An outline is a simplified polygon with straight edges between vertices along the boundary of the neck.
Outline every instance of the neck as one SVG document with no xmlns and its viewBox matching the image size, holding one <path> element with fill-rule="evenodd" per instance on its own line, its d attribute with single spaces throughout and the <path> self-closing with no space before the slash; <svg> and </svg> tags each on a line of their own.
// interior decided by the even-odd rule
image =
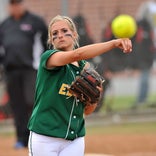
<svg viewBox="0 0 156 156">
<path fill-rule="evenodd" d="M 26 11 L 25 10 L 21 10 L 23 11 L 19 12 L 19 14 L 13 15 L 13 18 L 16 20 L 20 20 L 24 15 Z"/>
<path fill-rule="evenodd" d="M 79 65 L 77 61 L 70 63 L 74 65 L 78 67 L 79 67 Z"/>
</svg>

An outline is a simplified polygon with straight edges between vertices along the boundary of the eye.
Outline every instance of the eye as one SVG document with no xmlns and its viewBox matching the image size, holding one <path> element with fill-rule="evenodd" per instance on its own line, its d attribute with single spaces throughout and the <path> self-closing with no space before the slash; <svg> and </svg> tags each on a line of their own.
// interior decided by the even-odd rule
<svg viewBox="0 0 156 156">
<path fill-rule="evenodd" d="M 62 31 L 65 33 L 69 32 L 68 31 L 68 29 L 63 29 Z"/>
<path fill-rule="evenodd" d="M 52 34 L 53 36 L 57 36 L 57 32 L 53 32 Z"/>
</svg>

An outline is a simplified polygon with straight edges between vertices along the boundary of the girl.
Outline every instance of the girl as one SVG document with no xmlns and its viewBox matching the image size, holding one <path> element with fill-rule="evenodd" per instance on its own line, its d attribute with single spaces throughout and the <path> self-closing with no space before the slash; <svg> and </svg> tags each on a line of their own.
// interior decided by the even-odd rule
<svg viewBox="0 0 156 156">
<path fill-rule="evenodd" d="M 48 50 L 42 54 L 40 64 L 38 71 L 36 86 L 35 105 L 29 122 L 28 127 L 30 131 L 29 142 L 29 156 L 84 156 L 84 143 L 85 129 L 84 114 L 89 114 L 93 112 L 97 104 L 90 105 L 86 107 L 79 101 L 75 98 L 68 92 L 67 88 L 74 80 L 76 76 L 80 74 L 84 67 L 88 66 L 88 63 L 83 60 L 89 59 L 107 52 L 113 48 L 119 48 L 123 50 L 123 52 L 128 53 L 132 51 L 132 46 L 130 40 L 126 38 L 113 40 L 103 43 L 94 44 L 78 48 L 78 34 L 74 23 L 69 17 L 63 16 L 58 15 L 52 19 L 49 25 L 48 39 L 48 43 L 53 45 L 53 50 Z"/>
</svg>

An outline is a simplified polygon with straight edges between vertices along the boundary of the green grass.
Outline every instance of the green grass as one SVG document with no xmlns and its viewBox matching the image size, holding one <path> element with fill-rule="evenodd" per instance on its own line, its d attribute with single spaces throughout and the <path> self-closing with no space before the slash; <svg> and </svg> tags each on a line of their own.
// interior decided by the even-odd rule
<svg viewBox="0 0 156 156">
<path fill-rule="evenodd" d="M 131 96 L 116 96 L 110 97 L 112 96 L 107 96 L 104 102 L 104 105 L 102 109 L 102 112 L 104 112 L 108 110 L 109 112 L 109 110 L 118 111 L 129 109 L 131 108 L 135 101 L 135 98 L 137 97 Z M 156 105 L 155 95 L 156 96 L 155 94 L 151 94 L 153 95 L 149 95 L 148 99 L 148 103 L 153 103 L 154 101 Z"/>
<path fill-rule="evenodd" d="M 98 126 L 88 127 L 86 128 L 87 132 L 87 134 L 102 134 L 100 135 L 105 134 L 145 134 L 149 133 L 147 134 L 155 133 L 156 135 L 155 131 L 156 133 L 156 126 L 155 122 L 146 122 L 144 123 L 131 123 L 116 125 L 102 126 Z"/>
</svg>

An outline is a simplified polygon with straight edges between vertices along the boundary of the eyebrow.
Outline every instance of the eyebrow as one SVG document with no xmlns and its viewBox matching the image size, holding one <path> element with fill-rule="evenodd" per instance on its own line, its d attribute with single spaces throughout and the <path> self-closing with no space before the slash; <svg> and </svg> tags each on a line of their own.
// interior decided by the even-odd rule
<svg viewBox="0 0 156 156">
<path fill-rule="evenodd" d="M 65 29 L 70 30 L 69 28 L 64 27 L 60 29 L 58 29 L 61 30 Z M 52 33 L 58 31 L 58 30 L 57 28 L 57 30 L 53 30 Z"/>
</svg>

